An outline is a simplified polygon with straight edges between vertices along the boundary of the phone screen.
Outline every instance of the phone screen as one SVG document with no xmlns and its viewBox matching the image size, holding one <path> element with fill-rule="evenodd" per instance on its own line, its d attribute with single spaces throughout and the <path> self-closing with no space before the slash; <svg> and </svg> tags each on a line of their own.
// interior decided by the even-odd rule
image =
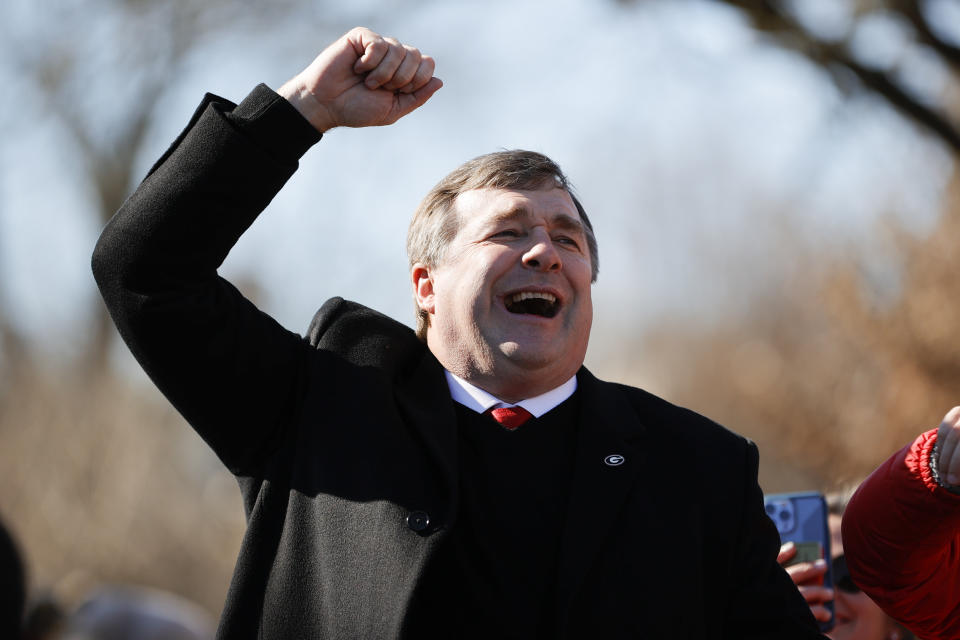
<svg viewBox="0 0 960 640">
<path fill-rule="evenodd" d="M 789 560 L 785 565 L 788 566 L 805 562 L 813 562 L 818 559 L 824 558 L 824 550 L 821 544 L 817 541 L 794 541 L 796 552 L 795 556 Z M 823 584 L 823 579 L 821 576 L 820 584 Z"/>
</svg>

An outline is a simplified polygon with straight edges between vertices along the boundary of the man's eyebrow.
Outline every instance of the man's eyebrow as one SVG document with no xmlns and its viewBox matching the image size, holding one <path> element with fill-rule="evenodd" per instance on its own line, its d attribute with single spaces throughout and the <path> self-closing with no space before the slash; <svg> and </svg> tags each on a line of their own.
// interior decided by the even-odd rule
<svg viewBox="0 0 960 640">
<path fill-rule="evenodd" d="M 586 234 L 584 225 L 580 220 L 564 213 L 560 213 L 553 216 L 550 221 L 552 226 L 567 230 L 568 231 Z M 494 223 L 499 223 L 529 218 L 531 215 L 528 209 L 522 205 L 517 207 L 504 211 L 493 216 Z"/>
<path fill-rule="evenodd" d="M 518 206 L 498 213 L 492 217 L 492 222 L 499 223 L 517 220 L 530 217 L 530 214 L 527 208 L 522 206 Z"/>
<path fill-rule="evenodd" d="M 559 214 L 552 219 L 554 226 L 571 231 L 585 234 L 585 226 L 580 220 L 566 214 Z"/>
</svg>

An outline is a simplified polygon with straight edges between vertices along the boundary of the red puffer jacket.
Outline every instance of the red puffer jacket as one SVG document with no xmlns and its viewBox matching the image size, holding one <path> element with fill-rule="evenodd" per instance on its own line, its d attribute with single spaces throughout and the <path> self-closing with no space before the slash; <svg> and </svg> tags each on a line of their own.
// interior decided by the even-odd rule
<svg viewBox="0 0 960 640">
<path fill-rule="evenodd" d="M 861 485 L 845 511 L 842 524 L 844 550 L 851 575 L 855 583 L 890 615 L 900 621 L 920 637 L 928 640 L 960 638 L 960 496 L 939 487 L 931 472 L 930 455 L 936 440 L 937 428 L 924 433 L 877 468 Z"/>
</svg>

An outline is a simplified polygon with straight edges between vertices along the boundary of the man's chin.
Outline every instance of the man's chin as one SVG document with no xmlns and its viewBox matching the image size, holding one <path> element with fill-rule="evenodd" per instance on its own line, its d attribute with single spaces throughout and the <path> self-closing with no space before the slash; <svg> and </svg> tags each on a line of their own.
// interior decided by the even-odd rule
<svg viewBox="0 0 960 640">
<path fill-rule="evenodd" d="M 508 341 L 500 344 L 500 352 L 511 364 L 519 368 L 530 370 L 539 370 L 560 365 L 562 360 L 569 354 L 557 350 L 556 345 L 552 343 L 544 344 L 532 344 L 528 342 Z"/>
</svg>

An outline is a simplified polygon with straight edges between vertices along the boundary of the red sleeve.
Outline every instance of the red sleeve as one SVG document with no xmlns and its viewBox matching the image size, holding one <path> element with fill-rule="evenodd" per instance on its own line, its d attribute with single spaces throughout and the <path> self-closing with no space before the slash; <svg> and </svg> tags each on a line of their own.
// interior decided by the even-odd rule
<svg viewBox="0 0 960 640">
<path fill-rule="evenodd" d="M 933 429 L 920 435 L 917 439 L 878 467 L 864 482 L 851 500 L 843 516 L 842 531 L 845 556 L 854 582 L 888 613 L 923 638 L 960 638 L 960 497 L 938 486 L 931 473 L 929 462 L 937 431 Z"/>
</svg>

